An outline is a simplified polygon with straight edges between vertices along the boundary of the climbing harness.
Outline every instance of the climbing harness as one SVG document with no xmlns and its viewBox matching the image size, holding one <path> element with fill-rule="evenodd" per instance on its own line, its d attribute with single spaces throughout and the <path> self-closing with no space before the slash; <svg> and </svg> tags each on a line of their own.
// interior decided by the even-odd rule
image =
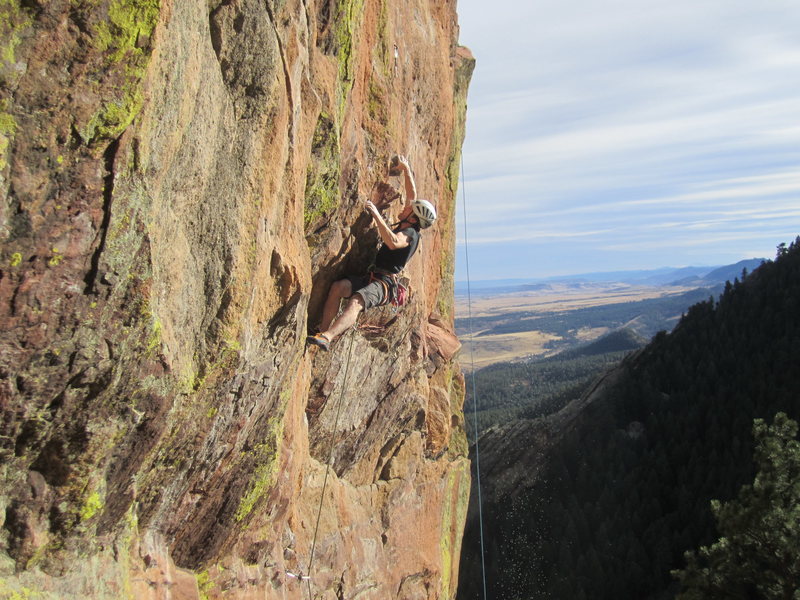
<svg viewBox="0 0 800 600">
<path fill-rule="evenodd" d="M 387 304 L 392 300 L 392 293 L 393 281 L 386 275 L 370 270 L 368 284 L 375 282 L 379 283 L 383 289 L 382 299 L 380 306 Z"/>
<path fill-rule="evenodd" d="M 409 291 L 408 286 L 401 281 L 398 275 L 372 269 L 369 273 L 369 283 L 378 281 L 384 289 L 383 300 L 380 305 L 392 304 L 395 308 L 395 312 L 400 308 L 406 304 L 409 298 Z"/>
<path fill-rule="evenodd" d="M 464 243 L 465 267 L 467 280 L 468 312 L 468 328 L 470 343 L 471 379 L 473 416 L 475 447 L 475 459 L 476 485 L 478 501 L 479 528 L 481 561 L 481 568 L 483 587 L 483 599 L 487 600 L 487 592 L 482 508 L 478 430 L 477 413 L 477 396 L 475 378 L 474 341 L 472 324 L 471 303 L 471 294 L 469 268 L 469 260 L 467 230 L 466 197 L 463 153 L 461 159 L 461 170 L 462 202 L 464 218 Z"/>
<path fill-rule="evenodd" d="M 297 574 L 286 572 L 287 574 L 296 578 L 300 581 L 305 580 L 308 586 L 309 599 L 312 600 L 311 579 L 311 575 L 322 509 L 329 473 L 336 441 L 336 435 L 344 394 L 347 387 L 347 381 L 350 365 L 357 321 L 354 324 L 350 333 L 350 340 L 342 383 L 341 392 L 336 404 L 336 410 L 332 437 L 326 467 L 315 526 L 306 574 L 301 571 Z"/>
</svg>

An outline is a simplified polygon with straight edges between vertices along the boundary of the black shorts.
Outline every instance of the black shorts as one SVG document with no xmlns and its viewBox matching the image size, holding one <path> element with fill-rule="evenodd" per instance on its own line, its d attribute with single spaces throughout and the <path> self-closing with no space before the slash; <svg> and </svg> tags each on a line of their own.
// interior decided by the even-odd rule
<svg viewBox="0 0 800 600">
<path fill-rule="evenodd" d="M 363 276 L 348 276 L 347 278 L 351 283 L 353 292 L 351 296 L 357 293 L 363 298 L 365 310 L 370 308 L 386 304 L 392 299 L 386 294 L 389 288 L 388 283 L 380 280 L 374 280 L 370 283 L 370 274 Z"/>
</svg>

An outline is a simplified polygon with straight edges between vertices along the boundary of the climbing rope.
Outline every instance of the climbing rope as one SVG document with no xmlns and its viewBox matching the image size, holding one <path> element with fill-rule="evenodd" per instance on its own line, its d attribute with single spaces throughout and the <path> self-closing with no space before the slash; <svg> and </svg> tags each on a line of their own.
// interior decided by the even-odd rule
<svg viewBox="0 0 800 600">
<path fill-rule="evenodd" d="M 463 153 L 461 159 L 461 179 L 464 228 L 464 243 L 465 267 L 467 279 L 468 313 L 468 329 L 470 344 L 471 377 L 472 399 L 475 448 L 475 459 L 476 485 L 478 501 L 479 526 L 481 561 L 481 568 L 483 588 L 483 599 L 487 600 L 487 592 L 483 527 L 482 505 L 480 471 L 480 463 L 477 416 L 477 397 L 475 379 L 474 344 L 472 323 L 471 304 L 471 293 L 469 267 L 469 259 L 467 229 L 466 197 Z"/>
<path fill-rule="evenodd" d="M 346 364 L 340 394 L 337 403 L 333 431 L 328 458 L 326 462 L 326 467 L 320 499 L 307 570 L 308 575 L 298 574 L 299 575 L 289 574 L 295 577 L 300 581 L 304 580 L 307 582 L 309 599 L 312 599 L 311 579 L 310 575 L 312 571 L 313 562 L 323 503 L 331 464 L 336 441 L 336 434 L 338 430 L 338 424 L 343 398 L 345 393 L 351 358 L 354 337 L 357 320 L 350 332 L 350 341 L 347 356 Z"/>
</svg>

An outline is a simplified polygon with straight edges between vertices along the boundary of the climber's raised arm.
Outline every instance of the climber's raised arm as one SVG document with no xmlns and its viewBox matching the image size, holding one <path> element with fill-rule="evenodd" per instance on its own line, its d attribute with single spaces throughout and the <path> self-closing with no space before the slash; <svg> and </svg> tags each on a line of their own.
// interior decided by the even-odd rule
<svg viewBox="0 0 800 600">
<path fill-rule="evenodd" d="M 404 178 L 404 184 L 406 195 L 406 201 L 405 203 L 407 207 L 412 205 L 412 203 L 416 200 L 417 194 L 414 178 L 407 158 L 402 155 L 398 157 L 398 167 Z"/>
<path fill-rule="evenodd" d="M 378 229 L 381 238 L 383 242 L 390 250 L 394 250 L 407 247 L 410 243 L 407 235 L 401 231 L 393 231 L 385 221 L 376 207 L 371 201 L 366 201 L 365 207 L 372 217 Z M 415 215 L 409 223 L 410 224 L 418 222 Z"/>
</svg>

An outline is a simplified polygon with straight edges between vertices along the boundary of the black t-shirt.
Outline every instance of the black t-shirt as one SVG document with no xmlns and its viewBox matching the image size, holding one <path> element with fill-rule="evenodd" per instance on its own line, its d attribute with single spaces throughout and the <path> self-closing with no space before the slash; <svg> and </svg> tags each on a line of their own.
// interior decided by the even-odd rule
<svg viewBox="0 0 800 600">
<path fill-rule="evenodd" d="M 417 248 L 420 236 L 419 232 L 413 227 L 393 230 L 394 233 L 405 234 L 408 238 L 409 242 L 408 246 L 398 249 L 392 250 L 385 244 L 379 249 L 375 261 L 375 268 L 391 273 L 400 273 L 408 261 L 413 255 Z"/>
</svg>

